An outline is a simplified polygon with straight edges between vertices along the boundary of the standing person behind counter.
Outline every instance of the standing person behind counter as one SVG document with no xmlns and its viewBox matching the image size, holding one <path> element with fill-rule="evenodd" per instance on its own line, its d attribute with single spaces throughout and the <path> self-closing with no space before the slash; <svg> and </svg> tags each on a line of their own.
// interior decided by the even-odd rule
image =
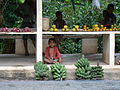
<svg viewBox="0 0 120 90">
<path fill-rule="evenodd" d="M 56 20 L 54 22 L 54 26 L 55 24 L 57 29 L 61 29 L 65 27 L 63 26 L 67 24 L 66 23 L 64 19 L 63 20 L 63 15 L 61 11 L 57 11 L 56 14 Z M 63 40 L 62 37 L 64 35 L 53 35 L 55 39 L 56 43 L 56 45 L 58 48 L 59 50 L 59 45 L 62 40 Z"/>
<path fill-rule="evenodd" d="M 57 29 L 61 29 L 65 26 L 63 25 L 66 25 L 66 23 L 63 19 L 63 16 L 61 11 L 57 11 L 56 14 L 56 20 L 54 21 L 54 25 L 55 24 Z"/>
<path fill-rule="evenodd" d="M 111 28 L 111 25 L 114 25 L 116 22 L 116 17 L 113 12 L 114 10 L 114 5 L 112 4 L 108 4 L 107 10 L 104 10 L 103 13 L 103 18 L 104 18 L 102 22 L 103 25 L 108 28 Z"/>
<path fill-rule="evenodd" d="M 23 17 L 23 21 L 21 27 L 22 28 L 29 27 L 30 28 L 34 28 L 35 27 L 35 23 L 36 9 L 36 0 L 25 0 L 25 2 L 24 3 L 19 5 L 19 6 L 15 11 L 16 15 L 21 17 L 22 19 Z M 31 39 L 34 46 L 36 46 L 36 35 L 34 35 L 24 34 L 23 37 L 23 42 L 25 50 L 25 56 L 29 56 L 28 47 L 27 40 L 30 39 Z"/>
</svg>

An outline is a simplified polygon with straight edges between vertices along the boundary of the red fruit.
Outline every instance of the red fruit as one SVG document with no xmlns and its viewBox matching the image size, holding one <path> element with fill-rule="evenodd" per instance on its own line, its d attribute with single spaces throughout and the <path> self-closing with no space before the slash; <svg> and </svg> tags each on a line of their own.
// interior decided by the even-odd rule
<svg viewBox="0 0 120 90">
<path fill-rule="evenodd" d="M 13 32 L 20 32 L 20 29 L 16 28 L 14 28 L 10 31 Z"/>
<path fill-rule="evenodd" d="M 1 32 L 8 32 L 9 31 L 7 27 L 6 28 L 2 28 L 0 31 Z"/>
<path fill-rule="evenodd" d="M 30 28 L 29 27 L 25 27 L 22 31 L 23 32 L 31 32 Z"/>
<path fill-rule="evenodd" d="M 16 32 L 20 32 L 20 29 L 17 29 Z"/>
</svg>

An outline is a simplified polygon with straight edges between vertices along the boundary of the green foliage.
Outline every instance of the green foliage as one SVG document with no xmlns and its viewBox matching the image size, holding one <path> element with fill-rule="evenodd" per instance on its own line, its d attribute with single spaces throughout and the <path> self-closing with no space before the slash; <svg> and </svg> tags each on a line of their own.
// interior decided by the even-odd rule
<svg viewBox="0 0 120 90">
<path fill-rule="evenodd" d="M 42 63 L 43 62 L 36 62 L 38 63 L 34 64 L 35 74 L 36 80 L 45 80 L 50 78 L 50 73 L 49 69 L 47 65 Z"/>
<path fill-rule="evenodd" d="M 15 10 L 18 8 L 19 4 L 15 2 L 17 1 L 15 0 L 4 0 L 4 27 L 12 28 L 13 27 L 20 27 L 22 22 L 22 18 L 15 15 Z"/>
<path fill-rule="evenodd" d="M 65 65 L 59 64 L 60 63 L 56 63 L 51 66 L 51 70 L 53 77 L 54 80 L 64 80 L 66 77 L 66 70 Z"/>
<path fill-rule="evenodd" d="M 117 20 L 116 23 L 116 24 L 120 26 L 120 1 L 116 0 L 117 1 L 113 3 L 115 3 L 115 13 L 117 18 L 115 19 Z"/>
<path fill-rule="evenodd" d="M 104 75 L 104 74 L 103 70 L 101 66 L 94 66 L 96 67 L 91 67 L 91 75 L 92 79 L 97 80 L 103 79 Z"/>
<path fill-rule="evenodd" d="M 88 2 L 82 3 L 84 4 L 76 5 L 75 10 L 76 8 L 75 12 L 72 8 L 72 5 L 70 4 L 64 3 L 57 1 L 53 2 L 55 1 L 43 1 L 43 17 L 49 17 L 51 22 L 50 24 L 52 25 L 52 24 L 55 19 L 55 15 L 56 11 L 61 11 L 63 12 L 63 16 L 65 20 L 66 21 L 68 26 L 70 27 L 68 28 L 72 28 L 74 24 L 75 25 L 79 25 L 81 26 L 85 25 L 92 26 L 94 24 L 99 24 L 99 23 L 101 20 L 101 12 L 102 14 L 101 10 L 94 10 L 94 8 L 92 8 L 92 4 Z"/>
<path fill-rule="evenodd" d="M 70 54 L 81 53 L 82 46 L 81 42 L 82 44 L 82 40 L 78 38 L 79 39 L 68 38 L 64 39 L 62 42 L 61 40 L 60 48 L 60 52 L 63 54 Z"/>
<path fill-rule="evenodd" d="M 91 67 L 90 68 L 90 63 L 86 57 L 85 59 L 83 55 L 82 58 L 78 60 L 75 64 L 76 68 L 77 67 L 75 71 L 76 79 L 80 80 L 83 79 L 97 79 L 95 80 L 99 79 L 103 79 L 104 75 L 103 70 L 101 66 Z"/>
</svg>

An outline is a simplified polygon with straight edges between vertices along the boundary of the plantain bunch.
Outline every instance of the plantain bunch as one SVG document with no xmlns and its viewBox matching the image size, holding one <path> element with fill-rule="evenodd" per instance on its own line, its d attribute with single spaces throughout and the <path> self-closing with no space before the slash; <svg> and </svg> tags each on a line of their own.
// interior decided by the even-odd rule
<svg viewBox="0 0 120 90">
<path fill-rule="evenodd" d="M 49 67 L 45 64 L 44 64 L 41 62 L 36 62 L 38 63 L 34 64 L 35 74 L 36 80 L 46 80 L 50 79 L 50 74 Z"/>
<path fill-rule="evenodd" d="M 51 67 L 50 65 L 51 69 L 51 70 L 53 77 L 54 80 L 64 80 L 66 77 L 66 71 L 67 71 L 65 67 L 65 65 L 57 63 L 53 64 Z"/>
<path fill-rule="evenodd" d="M 95 67 L 91 67 L 91 75 L 92 79 L 97 80 L 103 79 L 104 75 L 104 74 L 103 70 L 101 66 L 93 66 Z"/>
<path fill-rule="evenodd" d="M 77 67 L 75 71 L 76 79 L 80 80 L 81 79 L 91 79 L 91 74 L 90 76 L 91 70 L 90 63 L 87 58 L 86 59 L 83 55 L 82 58 L 78 60 L 75 64 L 76 68 Z"/>
<path fill-rule="evenodd" d="M 75 64 L 76 67 L 78 68 L 82 68 L 83 66 L 83 68 L 91 66 L 90 65 L 90 63 L 88 59 L 83 56 L 85 55 L 82 55 L 82 59 L 81 57 Z"/>
</svg>

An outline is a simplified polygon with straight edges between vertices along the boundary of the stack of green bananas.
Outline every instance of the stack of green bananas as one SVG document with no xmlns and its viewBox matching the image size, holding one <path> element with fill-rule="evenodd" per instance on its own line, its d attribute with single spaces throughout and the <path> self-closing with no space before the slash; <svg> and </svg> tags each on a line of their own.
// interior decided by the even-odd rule
<svg viewBox="0 0 120 90">
<path fill-rule="evenodd" d="M 36 79 L 39 80 L 49 79 L 50 77 L 50 73 L 49 69 L 47 65 L 42 63 L 43 62 L 36 62 L 38 63 L 34 64 L 35 74 Z"/>
<path fill-rule="evenodd" d="M 51 70 L 53 77 L 54 80 L 64 80 L 66 77 L 66 70 L 65 65 L 59 64 L 60 63 L 56 63 L 51 66 Z"/>
<path fill-rule="evenodd" d="M 91 73 L 92 79 L 96 79 L 95 80 L 99 79 L 103 79 L 104 75 L 104 74 L 103 70 L 101 66 L 96 66 L 91 68 Z"/>
<path fill-rule="evenodd" d="M 81 58 L 77 61 L 75 65 L 77 68 L 81 68 L 84 67 L 84 69 L 87 65 L 89 68 L 90 64 L 90 61 L 89 63 L 88 59 L 83 56 L 81 57 L 83 58 Z"/>
<path fill-rule="evenodd" d="M 88 67 L 84 68 L 83 67 L 81 68 L 77 68 L 75 74 L 77 77 L 75 78 L 79 80 L 82 79 L 91 79 L 90 70 L 92 68 Z"/>
<path fill-rule="evenodd" d="M 77 68 L 76 69 L 75 76 L 76 74 L 76 79 L 80 79 L 78 80 L 83 79 L 91 79 L 91 77 L 90 73 L 91 69 L 90 64 L 87 58 L 83 58 L 85 57 L 83 55 L 82 58 L 77 61 L 75 65 Z"/>
</svg>

